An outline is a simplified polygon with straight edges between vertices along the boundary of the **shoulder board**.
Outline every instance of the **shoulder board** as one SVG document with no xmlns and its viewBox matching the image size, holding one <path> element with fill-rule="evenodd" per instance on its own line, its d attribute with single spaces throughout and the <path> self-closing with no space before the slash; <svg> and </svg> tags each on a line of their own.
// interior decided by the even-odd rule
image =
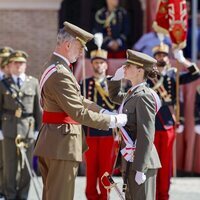
<svg viewBox="0 0 200 200">
<path fill-rule="evenodd" d="M 68 73 L 71 71 L 67 70 L 67 68 L 63 66 L 65 65 L 59 64 L 58 64 L 54 67 L 56 67 L 56 71 L 59 73 L 64 73 L 68 72 Z"/>
</svg>

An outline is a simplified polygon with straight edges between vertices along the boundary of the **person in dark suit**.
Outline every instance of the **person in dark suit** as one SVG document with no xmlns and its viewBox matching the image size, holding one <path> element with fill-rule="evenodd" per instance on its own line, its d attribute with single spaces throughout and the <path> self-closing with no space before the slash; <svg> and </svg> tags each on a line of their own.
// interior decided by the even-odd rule
<svg viewBox="0 0 200 200">
<path fill-rule="evenodd" d="M 125 186 L 127 183 L 126 199 L 135 200 L 143 199 L 144 200 L 154 200 L 156 192 L 156 179 L 157 169 L 161 167 L 160 161 L 154 144 L 155 124 L 155 117 L 160 105 L 160 100 L 157 94 L 151 89 L 147 87 L 146 82 L 147 78 L 151 77 L 154 78 L 158 72 L 155 66 L 157 61 L 153 58 L 145 54 L 127 49 L 127 60 L 124 67 L 123 66 L 116 71 L 114 76 L 109 82 L 108 80 L 109 95 L 112 101 L 120 105 L 119 113 L 126 113 L 129 118 L 125 127 L 120 129 L 123 138 L 121 147 L 122 161 L 122 170 Z M 130 80 L 132 84 L 132 86 L 127 93 L 122 93 L 120 90 L 120 83 L 122 78 Z"/>
<path fill-rule="evenodd" d="M 39 84 L 37 79 L 31 76 L 25 74 L 27 59 L 27 54 L 22 51 L 14 51 L 8 58 L 8 62 L 10 66 L 11 77 L 4 79 L 0 82 L 0 111 L 2 115 L 0 123 L 2 132 L 4 136 L 3 145 L 3 167 L 4 183 L 6 199 L 10 200 L 17 199 L 23 200 L 27 199 L 30 183 L 30 176 L 28 170 L 26 166 L 22 167 L 22 162 L 21 157 L 18 153 L 16 145 L 15 140 L 17 136 L 24 140 L 27 145 L 26 154 L 31 166 L 32 160 L 32 155 L 34 135 L 35 131 L 39 130 L 41 122 L 41 111 L 39 103 Z M 16 177 L 18 170 L 18 163 L 21 168 L 20 171 L 20 175 L 17 180 Z"/>
<path fill-rule="evenodd" d="M 156 116 L 156 124 L 155 145 L 157 149 L 161 162 L 162 168 L 158 170 L 157 183 L 157 200 L 165 200 L 169 199 L 170 179 L 172 175 L 172 152 L 175 136 L 175 118 L 174 107 L 176 103 L 176 81 L 177 69 L 171 66 L 169 59 L 169 46 L 163 43 L 153 48 L 153 53 L 156 60 L 158 61 L 157 65 L 160 73 L 156 79 L 149 79 L 148 82 L 149 86 L 156 91 L 162 100 L 162 105 L 159 111 Z M 189 83 L 199 78 L 199 72 L 198 68 L 196 64 L 192 63 L 185 59 L 181 50 L 174 50 L 174 57 L 187 68 L 188 72 L 181 72 L 178 76 L 180 85 Z"/>
</svg>

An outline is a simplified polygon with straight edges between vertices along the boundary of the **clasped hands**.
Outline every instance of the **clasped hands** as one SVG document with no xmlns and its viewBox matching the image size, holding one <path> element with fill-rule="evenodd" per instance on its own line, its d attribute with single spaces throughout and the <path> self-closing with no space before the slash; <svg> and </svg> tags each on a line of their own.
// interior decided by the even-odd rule
<svg viewBox="0 0 200 200">
<path fill-rule="evenodd" d="M 118 128 L 125 126 L 127 122 L 127 115 L 125 114 L 116 114 L 118 113 L 111 112 L 105 109 L 103 109 L 99 112 L 110 116 L 110 123 L 109 128 L 115 128 L 120 127 Z"/>
</svg>

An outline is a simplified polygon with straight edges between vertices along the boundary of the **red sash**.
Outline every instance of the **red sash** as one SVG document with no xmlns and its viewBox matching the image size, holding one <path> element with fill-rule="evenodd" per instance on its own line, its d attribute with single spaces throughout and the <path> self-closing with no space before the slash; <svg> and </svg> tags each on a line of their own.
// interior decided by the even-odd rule
<svg viewBox="0 0 200 200">
<path fill-rule="evenodd" d="M 75 121 L 68 115 L 64 112 L 53 112 L 43 111 L 43 115 L 42 120 L 43 123 L 56 124 L 61 124 L 65 123 L 68 124 L 66 123 L 71 124 L 79 124 L 79 123 Z"/>
</svg>

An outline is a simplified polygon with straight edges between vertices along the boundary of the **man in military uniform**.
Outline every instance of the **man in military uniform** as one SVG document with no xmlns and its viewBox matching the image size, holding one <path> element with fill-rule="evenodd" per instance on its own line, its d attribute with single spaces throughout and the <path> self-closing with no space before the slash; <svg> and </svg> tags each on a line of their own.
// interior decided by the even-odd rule
<svg viewBox="0 0 200 200">
<path fill-rule="evenodd" d="M 80 87 L 72 72 L 70 63 L 74 63 L 82 53 L 86 43 L 93 38 L 93 35 L 70 23 L 64 21 L 64 28 L 59 31 L 57 38 L 57 44 L 54 52 L 50 60 L 46 65 L 46 69 L 43 74 L 40 81 L 41 98 L 41 102 L 43 109 L 43 124 L 35 147 L 34 154 L 38 156 L 40 170 L 42 175 L 44 187 L 43 190 L 43 200 L 72 200 L 74 195 L 74 186 L 79 164 L 82 160 L 82 154 L 87 148 L 84 135 L 82 133 L 82 124 L 88 126 L 99 129 L 106 130 L 120 126 L 125 126 L 128 117 L 124 114 L 116 115 L 112 115 L 97 113 L 104 110 L 93 102 L 84 98 L 81 94 Z"/>
<path fill-rule="evenodd" d="M 112 171 L 114 156 L 114 150 L 115 152 L 114 145 L 115 143 L 112 129 L 108 130 L 109 131 L 95 129 L 88 127 L 83 127 L 86 135 L 86 139 L 89 149 L 85 154 L 86 158 L 86 176 L 87 180 L 86 185 L 86 196 L 88 199 L 92 199 L 96 200 L 101 199 L 108 199 L 107 190 L 103 186 L 101 182 L 101 177 L 106 171 L 111 175 Z M 98 49 L 91 52 L 91 63 L 93 68 L 94 76 L 86 79 L 84 83 L 85 85 L 81 84 L 82 92 L 83 94 L 83 90 L 84 86 L 86 90 L 86 98 L 93 101 L 97 104 L 108 110 L 113 111 L 116 107 L 109 99 L 107 86 L 106 71 L 108 67 L 107 58 L 107 51 L 102 49 Z M 100 189 L 100 194 L 98 193 L 97 188 L 98 184 Z"/>
<path fill-rule="evenodd" d="M 99 32 L 103 33 L 104 39 L 102 48 L 107 50 L 108 52 L 108 58 L 126 58 L 127 39 L 129 32 L 129 26 L 130 28 L 128 17 L 126 10 L 120 7 L 119 6 L 119 1 L 113 0 L 106 0 L 107 6 L 108 7 L 104 7 L 96 12 L 95 17 L 94 29 L 93 32 L 95 33 Z"/>
<path fill-rule="evenodd" d="M 154 56 L 157 61 L 158 71 L 159 69 L 160 75 L 155 79 L 149 79 L 148 82 L 151 87 L 157 92 L 162 100 L 162 105 L 156 117 L 156 124 L 155 145 L 157 149 L 161 162 L 162 168 L 158 170 L 157 183 L 157 200 L 165 200 L 169 199 L 169 195 L 170 179 L 172 172 L 172 153 L 173 145 L 175 137 L 175 121 L 174 108 L 176 101 L 176 79 L 177 69 L 171 66 L 168 55 L 169 53 L 169 47 L 165 44 L 161 43 L 160 45 L 154 47 L 153 50 Z M 178 77 L 180 85 L 189 83 L 199 78 L 199 72 L 198 68 L 196 64 L 192 63 L 185 59 L 181 50 L 174 50 L 174 57 L 182 64 L 188 69 L 188 72 L 181 72 Z"/>
<path fill-rule="evenodd" d="M 7 74 L 8 73 L 6 69 L 5 71 L 4 65 L 5 67 L 5 64 L 2 66 L 2 63 L 7 63 L 5 61 L 8 57 L 13 51 L 13 49 L 9 47 L 2 47 L 4 48 L 0 48 L 0 67 L 1 65 L 0 72 L 0 80 L 2 80 Z"/>
<path fill-rule="evenodd" d="M 5 69 L 9 69 L 6 66 L 7 63 L 6 62 L 7 58 L 13 50 L 9 47 L 2 47 L 4 48 L 0 48 L 0 80 L 4 79 L 9 73 L 9 71 Z M 3 135 L 1 130 L 0 135 L 0 199 L 3 199 L 4 195 L 2 194 L 4 193 L 3 188 L 3 166 L 2 149 L 2 145 Z"/>
<path fill-rule="evenodd" d="M 34 138 L 34 131 L 38 131 L 41 121 L 41 111 L 39 103 L 39 87 L 38 80 L 32 77 L 25 74 L 27 58 L 27 54 L 22 51 L 15 51 L 8 57 L 8 62 L 10 66 L 11 76 L 5 79 L 0 82 L 0 111 L 2 114 L 1 125 L 1 129 L 4 135 L 3 146 L 3 161 L 4 169 L 3 167 L 5 190 L 5 194 L 7 199 L 18 199 L 23 200 L 27 199 L 28 195 L 29 188 L 30 182 L 30 177 L 26 166 L 22 166 L 23 162 L 19 153 L 16 146 L 15 140 L 17 136 L 21 138 L 27 146 L 26 149 L 26 155 L 31 165 L 32 159 L 33 142 L 31 142 Z M 17 180 L 16 179 L 17 171 L 19 166 L 21 167 L 19 176 Z"/>
</svg>

